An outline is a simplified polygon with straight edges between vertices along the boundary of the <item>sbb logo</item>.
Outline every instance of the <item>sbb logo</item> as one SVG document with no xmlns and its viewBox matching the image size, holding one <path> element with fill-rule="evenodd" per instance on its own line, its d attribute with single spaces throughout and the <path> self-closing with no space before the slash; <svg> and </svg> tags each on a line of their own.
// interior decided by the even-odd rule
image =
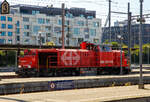
<svg viewBox="0 0 150 102">
<path fill-rule="evenodd" d="M 67 51 L 65 52 L 64 53 L 61 58 L 61 59 L 65 65 L 77 65 L 78 61 L 79 63 L 80 57 L 77 52 L 69 52 Z"/>
</svg>

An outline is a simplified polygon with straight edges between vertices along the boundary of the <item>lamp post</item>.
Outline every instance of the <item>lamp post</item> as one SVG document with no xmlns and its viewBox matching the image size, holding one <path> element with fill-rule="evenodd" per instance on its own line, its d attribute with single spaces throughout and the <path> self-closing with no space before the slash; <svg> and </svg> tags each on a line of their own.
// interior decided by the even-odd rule
<svg viewBox="0 0 150 102">
<path fill-rule="evenodd" d="M 1 76 L 0 78 L 0 82 L 2 80 Z M 2 32 L 3 31 L 0 31 L 0 36 Z"/>
<path fill-rule="evenodd" d="M 140 72 L 139 83 L 138 88 L 140 89 L 144 89 L 143 77 L 142 72 L 142 24 L 143 16 L 142 12 L 143 8 L 143 0 L 140 0 L 140 23 L 139 36 L 140 52 L 139 54 L 139 58 L 140 62 L 139 60 L 140 64 Z"/>
<path fill-rule="evenodd" d="M 122 62 L 122 43 L 123 37 L 120 35 L 117 36 L 120 40 L 121 45 L 120 43 L 120 50 L 121 48 L 120 53 L 120 75 L 124 74 L 123 73 Z"/>
<path fill-rule="evenodd" d="M 38 32 L 39 34 L 39 46 L 41 49 L 41 45 L 42 41 L 41 42 L 42 38 L 41 40 L 41 33 L 43 32 Z"/>
</svg>

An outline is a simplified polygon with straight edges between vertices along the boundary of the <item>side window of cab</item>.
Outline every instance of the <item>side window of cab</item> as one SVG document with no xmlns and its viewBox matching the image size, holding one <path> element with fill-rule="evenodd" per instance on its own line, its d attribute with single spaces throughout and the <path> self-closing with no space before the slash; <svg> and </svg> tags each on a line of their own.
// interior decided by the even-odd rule
<svg viewBox="0 0 150 102">
<path fill-rule="evenodd" d="M 106 52 L 110 52 L 111 50 L 112 49 L 108 46 L 102 46 L 100 47 L 101 51 Z"/>
</svg>

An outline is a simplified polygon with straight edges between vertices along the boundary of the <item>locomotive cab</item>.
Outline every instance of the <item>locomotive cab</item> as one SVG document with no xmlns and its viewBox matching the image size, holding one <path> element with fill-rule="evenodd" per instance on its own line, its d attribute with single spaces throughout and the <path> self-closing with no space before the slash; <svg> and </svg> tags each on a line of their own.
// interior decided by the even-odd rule
<svg viewBox="0 0 150 102">
<path fill-rule="evenodd" d="M 25 76 L 26 73 L 30 73 L 30 74 L 36 71 L 35 70 L 37 63 L 36 65 L 37 60 L 36 55 L 37 55 L 35 50 L 30 50 L 26 49 L 28 50 L 24 50 L 24 54 L 18 57 L 20 58 L 17 60 L 19 60 L 18 63 L 18 70 L 15 72 L 18 74 L 23 73 Z M 31 71 L 28 71 L 29 70 Z"/>
<path fill-rule="evenodd" d="M 89 50 L 98 51 L 100 50 L 98 46 L 92 43 L 82 42 L 80 45 L 80 49 L 85 49 Z"/>
<path fill-rule="evenodd" d="M 20 56 L 19 59 L 19 63 L 18 67 L 21 68 L 21 67 L 26 68 L 33 68 L 34 66 L 34 65 L 36 58 L 36 52 L 34 51 L 28 50 L 24 50 L 24 55 Z"/>
</svg>

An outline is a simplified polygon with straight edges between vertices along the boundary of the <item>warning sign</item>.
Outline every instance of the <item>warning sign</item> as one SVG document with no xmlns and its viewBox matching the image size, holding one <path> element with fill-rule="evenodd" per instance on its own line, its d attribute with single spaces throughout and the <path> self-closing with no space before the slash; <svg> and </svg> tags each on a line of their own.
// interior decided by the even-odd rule
<svg viewBox="0 0 150 102">
<path fill-rule="evenodd" d="M 55 88 L 55 84 L 53 83 L 51 83 L 50 86 L 50 88 L 54 89 Z"/>
<path fill-rule="evenodd" d="M 49 85 L 50 90 L 61 90 L 70 89 L 74 89 L 74 81 L 72 80 L 63 80 L 59 81 L 53 81 L 49 82 L 49 84 L 50 86 Z"/>
</svg>

